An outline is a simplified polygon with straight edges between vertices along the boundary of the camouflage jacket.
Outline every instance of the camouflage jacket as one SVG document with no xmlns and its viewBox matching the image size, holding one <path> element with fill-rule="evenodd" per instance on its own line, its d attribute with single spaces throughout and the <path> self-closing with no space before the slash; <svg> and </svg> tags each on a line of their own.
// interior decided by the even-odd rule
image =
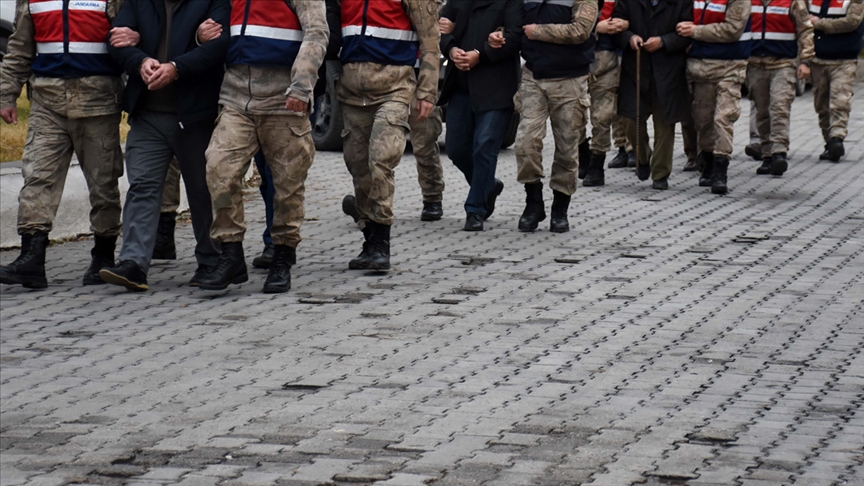
<svg viewBox="0 0 864 486">
<path fill-rule="evenodd" d="M 571 23 L 565 24 L 538 24 L 534 31 L 532 40 L 558 44 L 581 44 L 587 41 L 592 34 L 598 18 L 598 0 L 578 0 L 573 3 Z"/>
<path fill-rule="evenodd" d="M 751 15 L 751 0 L 730 0 L 727 6 L 725 18 L 724 22 L 717 23 L 706 25 L 699 25 L 695 26 L 693 40 L 711 43 L 728 43 L 737 42 L 743 34 Z"/>
<path fill-rule="evenodd" d="M 289 114 L 285 109 L 286 96 L 289 96 L 311 104 L 313 96 L 313 90 L 318 78 L 318 70 L 325 58 L 329 34 L 324 0 L 288 0 L 289 5 L 296 14 L 303 31 L 303 40 L 297 56 L 292 68 L 267 67 L 243 65 L 233 65 L 226 70 L 220 94 L 220 104 L 251 114 L 259 115 L 268 114 Z"/>
<path fill-rule="evenodd" d="M 827 34 L 833 34 L 848 33 L 857 29 L 864 20 L 864 0 L 851 0 L 847 13 L 845 17 L 832 19 L 826 18 L 820 18 L 814 22 L 814 29 L 821 31 Z"/>
<path fill-rule="evenodd" d="M 8 51 L 0 68 L 0 108 L 14 107 L 24 85 L 29 82 L 32 89 L 33 100 L 48 109 L 62 116 L 70 118 L 81 118 L 118 113 L 121 109 L 120 105 L 123 86 L 119 76 L 96 76 L 68 79 L 35 76 L 32 72 L 31 65 L 36 55 L 35 28 L 29 12 L 29 0 L 17 0 L 15 28 L 8 41 Z M 107 10 L 109 18 L 113 20 L 120 7 L 121 0 L 107 0 Z"/>
<path fill-rule="evenodd" d="M 791 5 L 790 10 L 790 15 L 796 27 L 796 37 L 798 44 L 798 59 L 790 59 L 770 57 L 752 57 L 748 60 L 750 64 L 759 68 L 772 70 L 787 67 L 796 67 L 798 62 L 803 63 L 809 62 L 815 55 L 814 32 L 813 24 L 809 21 L 809 12 L 805 0 L 794 0 Z M 764 3 L 769 0 L 763 0 Z"/>
<path fill-rule="evenodd" d="M 436 103 L 440 55 L 438 21 L 439 6 L 435 1 L 425 0 L 402 0 L 403 5 L 419 38 L 419 72 L 415 77 L 414 66 L 383 65 L 369 62 L 350 63 L 343 66 L 343 72 L 337 87 L 337 95 L 343 103 L 359 106 L 375 105 L 390 101 L 397 101 L 409 104 L 415 99 Z"/>
</svg>

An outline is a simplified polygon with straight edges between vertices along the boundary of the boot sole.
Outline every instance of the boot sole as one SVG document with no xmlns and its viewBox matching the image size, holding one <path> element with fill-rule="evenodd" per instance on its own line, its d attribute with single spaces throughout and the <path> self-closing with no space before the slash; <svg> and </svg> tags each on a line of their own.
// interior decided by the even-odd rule
<svg viewBox="0 0 864 486">
<path fill-rule="evenodd" d="M 784 174 L 788 168 L 788 163 L 784 161 L 785 162 L 775 162 L 772 166 L 771 174 L 775 176 L 780 176 Z"/>
<path fill-rule="evenodd" d="M 99 277 L 107 283 L 124 287 L 129 290 L 134 291 L 145 291 L 149 289 L 148 285 L 139 283 L 133 282 L 120 275 L 114 273 L 104 269 L 99 272 Z"/>
<path fill-rule="evenodd" d="M 213 285 L 199 284 L 197 288 L 204 290 L 225 290 L 229 285 L 234 284 L 239 284 L 244 283 L 248 281 L 248 272 L 243 274 L 235 277 L 227 283 L 223 285 Z"/>
<path fill-rule="evenodd" d="M 389 262 L 388 264 L 378 265 L 371 265 L 371 264 L 366 268 L 369 270 L 377 271 L 390 270 L 390 267 Z"/>
<path fill-rule="evenodd" d="M 584 179 L 582 183 L 583 187 L 597 187 L 604 186 L 605 184 L 605 180 L 597 181 L 589 181 L 588 179 Z"/>
<path fill-rule="evenodd" d="M 252 267 L 259 269 L 269 269 L 273 261 L 269 261 L 263 262 L 257 259 L 254 259 L 252 263 Z"/>
<path fill-rule="evenodd" d="M 550 232 L 557 233 L 565 233 L 570 231 L 570 230 L 569 226 L 565 227 L 551 227 L 550 225 Z"/>
<path fill-rule="evenodd" d="M 284 286 L 282 285 L 265 285 L 263 288 L 263 293 L 268 294 L 287 293 L 290 289 L 290 284 Z"/>
<path fill-rule="evenodd" d="M 421 221 L 431 222 L 432 221 L 438 221 L 442 219 L 443 215 L 433 215 L 421 214 Z"/>
<path fill-rule="evenodd" d="M 714 194 L 720 195 L 724 195 L 728 193 L 728 188 L 726 187 L 714 187 L 712 186 L 711 192 Z"/>
<path fill-rule="evenodd" d="M 10 285 L 21 285 L 26 288 L 31 289 L 42 289 L 48 286 L 46 277 L 21 277 L 9 274 L 0 276 L 0 283 Z"/>
<path fill-rule="evenodd" d="M 365 270 L 369 268 L 369 264 L 368 261 L 355 263 L 353 261 L 349 261 L 349 270 Z"/>
</svg>

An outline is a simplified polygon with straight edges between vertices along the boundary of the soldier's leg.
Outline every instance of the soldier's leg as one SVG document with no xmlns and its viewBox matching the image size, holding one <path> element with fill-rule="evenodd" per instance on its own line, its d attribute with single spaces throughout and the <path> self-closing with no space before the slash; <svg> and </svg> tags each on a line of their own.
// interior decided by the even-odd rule
<svg viewBox="0 0 864 486">
<path fill-rule="evenodd" d="M 715 116 L 716 98 L 717 84 L 711 81 L 693 80 L 690 84 L 693 101 L 692 108 L 693 128 L 697 134 L 697 144 L 698 150 L 706 154 L 713 153 L 715 149 L 716 135 L 714 122 Z"/>
<path fill-rule="evenodd" d="M 180 184 L 181 172 L 176 158 L 172 159 L 168 170 L 163 188 L 161 213 L 176 213 L 180 204 Z"/>
<path fill-rule="evenodd" d="M 784 154 L 788 152 L 791 115 L 791 107 L 795 97 L 796 71 L 794 67 L 788 67 L 770 71 L 770 132 L 769 139 L 772 147 L 771 154 Z"/>
<path fill-rule="evenodd" d="M 412 149 L 417 164 L 418 180 L 421 190 L 423 202 L 442 203 L 444 187 L 444 176 L 440 158 L 440 149 L 438 145 L 438 139 L 442 132 L 442 120 L 440 107 L 435 107 L 429 117 L 423 121 L 418 120 L 416 111 L 412 107 L 409 119 L 410 132 Z"/>
<path fill-rule="evenodd" d="M 762 145 L 761 151 L 763 158 L 770 158 L 772 146 L 770 139 L 771 125 L 770 108 L 772 103 L 771 96 L 771 80 L 770 71 L 754 65 L 749 65 L 747 71 L 748 87 L 749 95 L 753 103 L 751 107 L 755 107 L 755 114 L 757 133 Z"/>
<path fill-rule="evenodd" d="M 626 118 L 619 115 L 615 114 L 613 118 L 612 127 L 612 136 L 614 145 L 616 148 L 623 149 L 628 152 L 632 150 L 632 145 L 627 137 Z"/>
<path fill-rule="evenodd" d="M 588 77 L 582 77 L 541 83 L 547 95 L 549 116 L 551 123 L 555 146 L 550 181 L 551 189 L 569 196 L 575 192 L 577 182 L 576 173 L 578 166 L 578 146 L 583 142 L 584 130 L 587 124 L 589 102 L 588 93 Z M 609 124 L 605 128 L 606 138 L 605 144 L 599 148 L 609 150 Z"/>
<path fill-rule="evenodd" d="M 549 117 L 549 109 L 547 96 L 540 84 L 534 79 L 527 70 L 523 70 L 523 77 L 519 89 L 519 102 L 520 117 L 514 149 L 517 165 L 517 181 L 522 184 L 540 184 L 544 175 L 542 162 L 543 140 L 546 134 L 547 121 Z M 574 156 L 578 151 L 574 149 Z"/>
<path fill-rule="evenodd" d="M 740 103 L 741 99 L 741 87 L 745 77 L 746 69 L 743 65 L 728 77 L 716 84 L 716 102 L 713 119 L 714 131 L 716 138 L 715 146 L 713 151 L 716 156 L 727 157 L 731 156 L 733 149 L 734 125 L 740 117 L 741 111 Z"/>
<path fill-rule="evenodd" d="M 408 122 L 409 106 L 403 103 L 395 102 L 385 102 L 379 106 L 375 113 L 370 139 L 369 150 L 370 185 L 367 189 L 368 193 L 368 215 L 370 220 L 379 225 L 391 226 L 393 222 L 393 215 L 392 204 L 395 188 L 394 170 L 398 165 L 405 150 L 406 138 L 409 128 Z"/>
<path fill-rule="evenodd" d="M 830 96 L 830 122 L 829 139 L 834 138 L 845 140 L 848 133 L 848 123 L 851 110 L 851 103 L 858 61 L 853 59 L 831 67 Z"/>
<path fill-rule="evenodd" d="M 369 189 L 372 179 L 369 156 L 369 147 L 376 107 L 360 107 L 346 104 L 342 104 L 342 110 L 344 127 L 343 136 L 343 154 L 347 169 L 352 177 L 355 193 L 356 209 L 359 216 L 358 224 L 363 228 L 369 220 Z"/>
<path fill-rule="evenodd" d="M 68 130 L 67 119 L 43 107 L 34 101 L 31 106 L 28 129 L 22 162 L 22 172 L 24 183 L 19 195 L 18 224 L 18 234 L 39 233 L 49 233 L 53 226 L 53 221 L 59 206 L 73 152 L 72 140 Z"/>
<path fill-rule="evenodd" d="M 230 108 L 224 108 L 205 152 L 206 160 L 206 181 L 212 206 L 212 222 L 209 233 L 211 238 L 221 242 L 243 242 L 246 230 L 243 197 L 244 175 L 248 172 L 252 158 L 259 149 L 259 145 L 255 121 L 247 115 Z"/>
<path fill-rule="evenodd" d="M 811 63 L 811 80 L 813 88 L 814 107 L 818 117 L 818 121 L 822 134 L 824 142 L 828 143 L 831 123 L 830 104 L 831 89 L 830 70 L 830 66 L 817 63 Z"/>
<path fill-rule="evenodd" d="M 590 97 L 590 117 L 592 129 L 592 135 L 590 147 L 593 154 L 604 154 L 611 149 L 610 131 L 617 112 L 617 91 L 619 79 L 619 71 L 617 54 L 609 51 L 598 51 L 596 55 L 595 64 L 596 68 L 589 76 L 588 86 Z"/>
</svg>

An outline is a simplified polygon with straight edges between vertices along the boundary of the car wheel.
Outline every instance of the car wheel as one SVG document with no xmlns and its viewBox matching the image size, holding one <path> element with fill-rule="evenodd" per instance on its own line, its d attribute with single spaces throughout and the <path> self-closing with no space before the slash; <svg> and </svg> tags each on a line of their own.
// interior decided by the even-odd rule
<svg viewBox="0 0 864 486">
<path fill-rule="evenodd" d="M 327 80 L 325 91 L 315 98 L 315 111 L 312 117 L 312 137 L 317 151 L 341 151 L 343 144 L 341 136 L 344 127 L 340 104 L 334 93 L 334 84 Z"/>
</svg>

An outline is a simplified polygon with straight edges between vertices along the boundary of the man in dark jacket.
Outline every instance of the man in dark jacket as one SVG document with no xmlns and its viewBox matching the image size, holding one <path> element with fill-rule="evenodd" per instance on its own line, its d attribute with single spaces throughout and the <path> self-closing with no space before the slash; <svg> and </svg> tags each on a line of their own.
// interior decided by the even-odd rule
<svg viewBox="0 0 864 486">
<path fill-rule="evenodd" d="M 471 187 L 465 205 L 467 216 L 464 230 L 469 231 L 483 231 L 483 220 L 492 215 L 496 197 L 503 191 L 503 183 L 495 178 L 499 150 L 514 109 L 513 97 L 518 88 L 520 72 L 519 50 L 523 33 L 523 0 L 449 0 L 441 13 L 442 21 L 441 53 L 449 59 L 440 104 L 448 103 L 446 145 L 447 154 L 463 174 Z M 488 35 L 503 26 L 503 47 L 491 48 L 487 41 Z"/>
<path fill-rule="evenodd" d="M 125 27 L 140 34 L 140 42 L 134 47 L 110 47 L 109 52 L 130 76 L 123 98 L 124 109 L 130 114 L 131 130 L 127 139 L 126 166 L 130 186 L 123 212 L 124 239 L 117 267 L 101 270 L 100 275 L 105 281 L 134 290 L 148 289 L 146 277 L 152 255 L 160 213 L 162 189 L 169 164 L 174 156 L 178 159 L 189 199 L 193 228 L 197 241 L 196 254 L 198 268 L 190 284 L 196 285 L 218 261 L 219 250 L 209 236 L 212 219 L 211 202 L 206 180 L 206 160 L 204 154 L 213 131 L 229 38 L 228 25 L 231 7 L 228 0 L 126 0 L 115 21 L 115 28 Z M 210 18 L 223 26 L 218 39 L 198 45 L 196 34 L 199 24 Z"/>
<path fill-rule="evenodd" d="M 693 20 L 693 2 L 685 0 L 618 0 L 612 17 L 629 21 L 629 29 L 618 35 L 619 44 L 624 49 L 618 105 L 618 114 L 636 120 L 637 51 L 641 51 L 641 99 L 639 127 L 640 155 L 637 171 L 640 180 L 647 180 L 650 176 L 656 189 L 668 188 L 668 177 L 671 173 L 675 124 L 689 121 L 691 107 L 686 76 L 687 48 L 690 44 L 690 39 L 679 36 L 676 32 L 678 22 L 688 22 Z M 653 116 L 655 135 L 654 151 L 649 164 L 648 136 L 646 123 L 648 116 Z M 631 138 L 635 140 L 636 125 L 631 123 Z"/>
</svg>

